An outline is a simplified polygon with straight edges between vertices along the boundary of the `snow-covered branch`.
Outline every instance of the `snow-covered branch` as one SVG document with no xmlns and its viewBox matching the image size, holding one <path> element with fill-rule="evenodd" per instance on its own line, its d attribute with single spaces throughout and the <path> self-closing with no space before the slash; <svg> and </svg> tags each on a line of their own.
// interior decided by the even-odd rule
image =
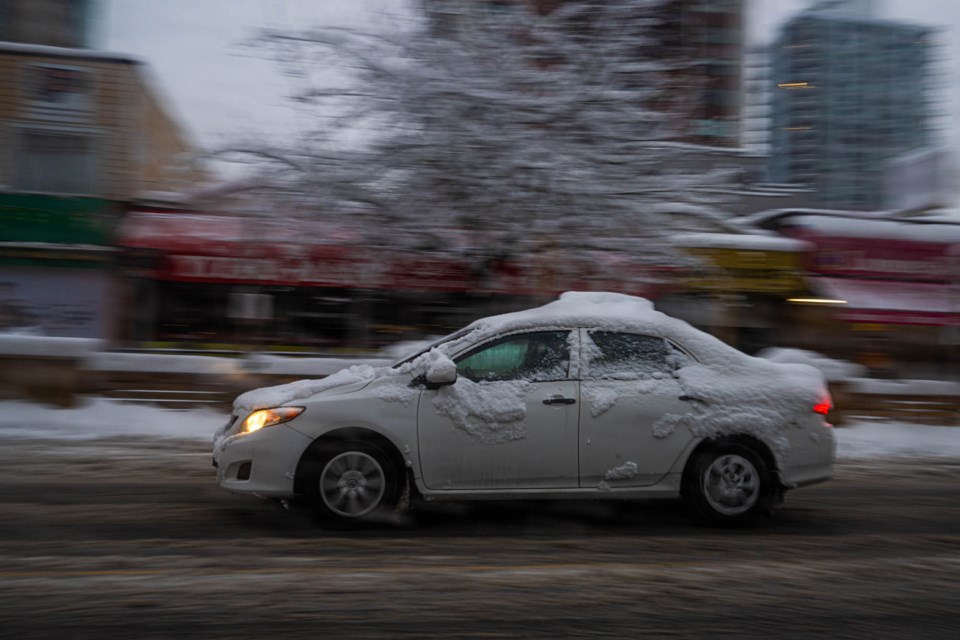
<svg viewBox="0 0 960 640">
<path fill-rule="evenodd" d="M 290 152 L 293 166 L 304 166 L 297 183 L 305 198 L 324 212 L 346 207 L 359 222 L 389 224 L 394 243 L 437 229 L 460 229 L 518 250 L 529 250 L 531 241 L 571 250 L 590 244 L 654 254 L 665 263 L 681 262 L 666 242 L 649 242 L 679 230 L 727 230 L 720 191 L 736 177 L 730 171 L 694 170 L 695 147 L 670 143 L 682 129 L 684 115 L 671 107 L 682 80 L 673 72 L 691 61 L 665 55 L 658 41 L 658 10 L 665 0 L 570 0 L 545 16 L 529 10 L 527 3 L 441 3 L 422 0 L 422 13 L 407 28 L 389 36 L 338 29 L 309 29 L 298 32 L 265 32 L 259 37 L 302 82 L 293 98 L 322 108 L 326 127 L 355 125 L 362 131 L 348 153 L 336 147 L 329 129 L 309 133 L 314 141 Z M 311 70 L 318 61 L 338 72 L 318 86 Z"/>
</svg>

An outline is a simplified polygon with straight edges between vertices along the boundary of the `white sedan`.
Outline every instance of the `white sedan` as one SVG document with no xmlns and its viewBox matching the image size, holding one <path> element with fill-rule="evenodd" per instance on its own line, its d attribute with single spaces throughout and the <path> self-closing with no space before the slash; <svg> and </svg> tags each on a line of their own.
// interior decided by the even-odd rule
<svg viewBox="0 0 960 640">
<path fill-rule="evenodd" d="M 777 364 L 748 356 L 674 318 L 655 311 L 650 301 L 620 294 L 570 292 L 554 302 L 531 310 L 482 319 L 392 367 L 355 366 L 329 377 L 252 391 L 237 398 L 229 423 L 215 436 L 214 457 L 220 486 L 228 491 L 279 499 L 306 499 L 328 520 L 351 522 L 377 519 L 403 507 L 414 490 L 427 500 L 556 498 L 591 499 L 683 498 L 698 518 L 721 526 L 748 524 L 779 505 L 786 490 L 830 479 L 835 455 L 834 435 L 825 418 L 832 405 L 821 374 L 810 366 Z"/>
</svg>

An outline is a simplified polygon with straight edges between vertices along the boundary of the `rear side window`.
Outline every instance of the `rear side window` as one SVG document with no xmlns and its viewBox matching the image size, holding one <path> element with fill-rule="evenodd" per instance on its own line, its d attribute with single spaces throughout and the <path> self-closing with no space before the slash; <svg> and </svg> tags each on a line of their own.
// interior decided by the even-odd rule
<svg viewBox="0 0 960 640">
<path fill-rule="evenodd" d="M 569 331 L 552 331 L 521 334 L 506 337 L 483 345 L 456 360 L 458 374 L 474 381 L 492 381 L 515 380 L 544 381 L 567 379 L 569 369 L 570 352 L 568 339 Z"/>
<path fill-rule="evenodd" d="M 584 379 L 618 379 L 625 380 L 655 377 L 659 374 L 669 374 L 690 361 L 690 357 L 663 338 L 652 336 L 615 332 L 593 331 L 588 333 L 588 340 L 584 347 L 585 369 L 583 375 Z"/>
</svg>

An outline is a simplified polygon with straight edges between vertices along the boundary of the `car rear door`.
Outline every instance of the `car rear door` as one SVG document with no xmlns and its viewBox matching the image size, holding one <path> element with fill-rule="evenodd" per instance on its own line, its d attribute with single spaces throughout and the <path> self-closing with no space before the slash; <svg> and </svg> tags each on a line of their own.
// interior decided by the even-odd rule
<svg viewBox="0 0 960 640">
<path fill-rule="evenodd" d="M 680 366 L 689 360 L 689 356 L 661 337 L 630 333 L 581 329 L 581 401 L 579 411 L 580 486 L 609 488 L 652 485 L 662 479 L 693 438 L 688 429 L 669 429 L 660 420 L 667 415 L 684 415 L 692 409 L 673 373 Z"/>
</svg>

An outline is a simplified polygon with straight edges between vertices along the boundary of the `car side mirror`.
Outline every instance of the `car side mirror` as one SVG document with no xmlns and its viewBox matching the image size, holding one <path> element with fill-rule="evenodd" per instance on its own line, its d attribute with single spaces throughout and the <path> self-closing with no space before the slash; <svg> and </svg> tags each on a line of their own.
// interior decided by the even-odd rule
<svg viewBox="0 0 960 640">
<path fill-rule="evenodd" d="M 456 364 L 446 357 L 441 357 L 430 364 L 425 374 L 425 378 L 428 388 L 438 388 L 442 386 L 453 384 L 457 381 L 457 371 Z"/>
</svg>

